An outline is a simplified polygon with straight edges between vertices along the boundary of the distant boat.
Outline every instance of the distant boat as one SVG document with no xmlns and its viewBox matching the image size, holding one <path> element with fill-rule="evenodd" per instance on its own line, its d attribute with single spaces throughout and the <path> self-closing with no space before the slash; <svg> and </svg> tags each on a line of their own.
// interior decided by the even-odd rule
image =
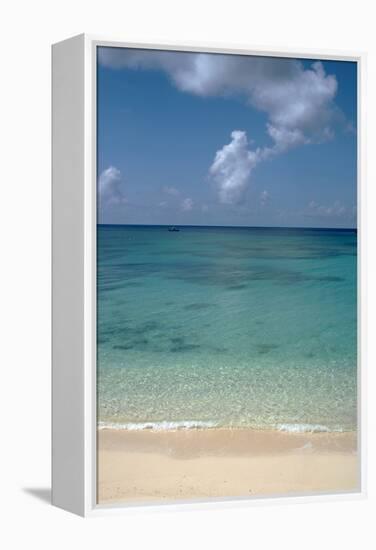
<svg viewBox="0 0 376 550">
<path fill-rule="evenodd" d="M 168 230 L 170 232 L 179 232 L 180 230 L 180 229 L 173 226 L 171 227 L 169 227 Z"/>
</svg>

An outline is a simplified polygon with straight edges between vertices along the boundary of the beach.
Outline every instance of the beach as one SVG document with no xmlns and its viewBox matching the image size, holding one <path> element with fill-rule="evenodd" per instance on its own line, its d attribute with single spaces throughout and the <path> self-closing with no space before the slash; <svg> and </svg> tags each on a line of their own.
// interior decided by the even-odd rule
<svg viewBox="0 0 376 550">
<path fill-rule="evenodd" d="M 274 430 L 229 429 L 151 430 L 127 430 L 106 429 L 98 431 L 98 503 L 103 504 L 120 502 L 127 503 L 185 500 L 209 500 L 213 498 L 311 494 L 357 491 L 359 487 L 358 470 L 357 440 L 355 432 L 341 433 L 287 433 Z"/>
<path fill-rule="evenodd" d="M 209 227 L 182 227 L 179 232 L 169 232 L 165 226 L 98 226 L 98 348 L 97 359 L 98 419 L 98 499 L 99 503 L 164 501 L 354 491 L 357 487 L 357 369 L 356 230 Z"/>
</svg>

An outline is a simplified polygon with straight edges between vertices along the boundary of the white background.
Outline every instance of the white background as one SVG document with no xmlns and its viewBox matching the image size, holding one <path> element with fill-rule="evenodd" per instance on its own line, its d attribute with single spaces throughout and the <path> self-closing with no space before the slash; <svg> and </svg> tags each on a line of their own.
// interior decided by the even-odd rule
<svg viewBox="0 0 376 550">
<path fill-rule="evenodd" d="M 0 100 L 1 156 L 0 307 L 1 315 L 0 442 L 0 500 L 1 514 L 0 543 L 3 548 L 141 548 L 202 548 L 311 549 L 315 548 L 370 549 L 376 548 L 375 415 L 375 292 L 375 232 L 376 64 L 375 16 L 372 12 L 372 2 L 282 0 L 257 2 L 236 0 L 226 1 L 135 0 L 131 2 L 110 0 L 14 1 L 1 4 L 1 31 Z M 137 42 L 191 41 L 214 42 L 236 46 L 336 50 L 368 52 L 368 78 L 366 110 L 367 131 L 368 271 L 368 321 L 369 345 L 367 361 L 369 398 L 368 499 L 360 501 L 253 506 L 249 508 L 212 511 L 140 513 L 130 515 L 84 520 L 52 507 L 47 502 L 50 473 L 50 44 L 82 32 L 87 32 Z"/>
</svg>

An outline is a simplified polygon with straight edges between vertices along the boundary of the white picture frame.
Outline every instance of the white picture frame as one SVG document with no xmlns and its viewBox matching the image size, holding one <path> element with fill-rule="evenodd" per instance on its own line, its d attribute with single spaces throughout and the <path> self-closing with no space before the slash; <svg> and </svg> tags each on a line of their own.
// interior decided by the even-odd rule
<svg viewBox="0 0 376 550">
<path fill-rule="evenodd" d="M 364 261 L 365 237 L 364 205 L 366 200 L 365 177 L 365 118 L 363 110 L 365 89 L 365 54 L 324 51 L 298 51 L 286 49 L 279 51 L 249 47 L 235 48 L 227 44 L 138 44 L 82 34 L 52 46 L 52 209 L 53 213 L 52 294 L 53 301 L 52 322 L 52 501 L 54 505 L 82 516 L 117 513 L 126 510 L 142 510 L 143 505 L 97 505 L 96 428 L 96 51 L 98 46 L 106 46 L 236 54 L 353 61 L 358 66 L 358 408 L 359 490 L 350 494 L 338 494 L 224 499 L 205 502 L 173 502 L 162 505 L 182 509 L 233 506 L 245 506 L 274 503 L 335 500 L 365 497 L 366 491 L 366 390 L 365 296 L 366 288 Z M 155 504 L 146 504 L 150 508 L 160 508 Z"/>
</svg>

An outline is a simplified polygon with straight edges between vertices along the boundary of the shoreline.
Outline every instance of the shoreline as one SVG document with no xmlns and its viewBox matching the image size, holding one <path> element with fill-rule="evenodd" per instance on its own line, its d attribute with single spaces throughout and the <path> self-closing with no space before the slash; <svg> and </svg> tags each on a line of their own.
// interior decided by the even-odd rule
<svg viewBox="0 0 376 550">
<path fill-rule="evenodd" d="M 318 424 L 298 423 L 280 423 L 272 425 L 253 426 L 237 425 L 226 425 L 209 421 L 148 421 L 143 422 L 98 422 L 96 431 L 133 432 L 163 433 L 167 432 L 210 431 L 241 432 L 266 433 L 281 433 L 294 435 L 331 434 L 357 434 L 357 428 L 344 429 L 346 428 L 330 428 L 325 425 Z"/>
<path fill-rule="evenodd" d="M 357 432 L 344 432 L 294 433 L 275 430 L 257 430 L 245 428 L 204 428 L 169 430 L 128 430 L 103 428 L 98 430 L 98 504 L 148 501 L 163 501 L 231 497 L 263 496 L 275 494 L 288 494 L 356 491 L 359 485 L 358 472 Z"/>
</svg>

